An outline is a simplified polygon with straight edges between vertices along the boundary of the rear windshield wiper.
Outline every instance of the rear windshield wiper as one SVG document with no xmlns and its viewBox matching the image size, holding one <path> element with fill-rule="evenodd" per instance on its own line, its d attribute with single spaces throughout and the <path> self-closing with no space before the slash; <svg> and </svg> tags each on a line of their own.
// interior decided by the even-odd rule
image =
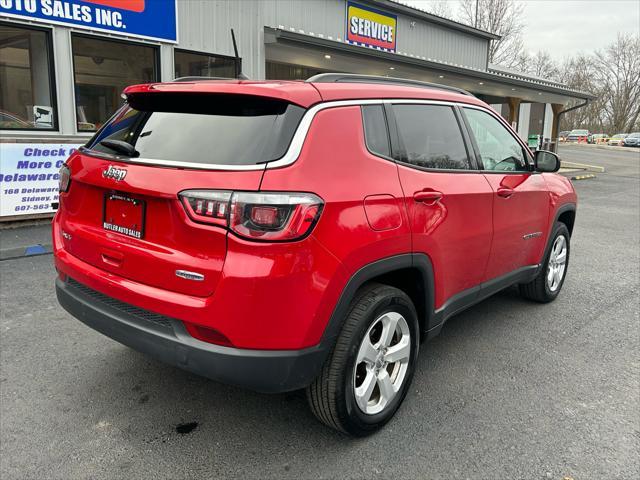
<svg viewBox="0 0 640 480">
<path fill-rule="evenodd" d="M 99 142 L 99 144 L 108 148 L 114 151 L 125 155 L 129 157 L 138 157 L 139 153 L 132 145 L 124 141 L 111 139 L 104 139 Z"/>
</svg>

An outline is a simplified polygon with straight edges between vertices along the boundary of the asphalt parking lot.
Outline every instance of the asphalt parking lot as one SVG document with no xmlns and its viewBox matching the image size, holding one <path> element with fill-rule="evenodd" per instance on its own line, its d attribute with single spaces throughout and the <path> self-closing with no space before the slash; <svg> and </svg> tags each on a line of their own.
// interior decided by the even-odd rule
<svg viewBox="0 0 640 480">
<path fill-rule="evenodd" d="M 57 304 L 53 288 L 54 272 L 49 255 L 1 261 L 0 378 L 0 476 L 3 480 L 34 478 L 352 478 L 589 479 L 640 478 L 640 150 L 610 151 L 562 145 L 559 156 L 568 160 L 605 166 L 607 173 L 576 183 L 580 199 L 567 280 L 558 301 L 545 306 L 522 300 L 512 288 L 450 320 L 439 337 L 424 346 L 410 394 L 395 418 L 380 434 L 354 441 L 325 428 L 312 417 L 303 394 L 265 396 L 218 384 L 151 360 L 96 333 L 66 314 Z"/>
</svg>

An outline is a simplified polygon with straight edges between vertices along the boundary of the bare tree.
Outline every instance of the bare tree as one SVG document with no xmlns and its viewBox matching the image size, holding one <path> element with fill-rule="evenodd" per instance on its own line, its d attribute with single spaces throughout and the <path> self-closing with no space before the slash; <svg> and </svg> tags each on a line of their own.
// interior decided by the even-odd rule
<svg viewBox="0 0 640 480">
<path fill-rule="evenodd" d="M 502 65 L 508 68 L 518 67 L 522 59 L 523 45 L 522 35 L 523 27 L 522 19 L 524 18 L 522 4 L 511 0 L 460 0 L 460 17 L 463 22 L 475 27 L 501 36 L 501 39 L 492 41 L 489 48 L 489 63 Z"/>
<path fill-rule="evenodd" d="M 453 19 L 453 14 L 451 8 L 452 2 L 445 0 L 434 0 L 424 5 L 424 9 L 430 13 L 444 18 Z"/>
<path fill-rule="evenodd" d="M 551 81 L 556 81 L 559 74 L 559 70 L 558 66 L 547 51 L 539 51 L 532 56 L 527 56 L 525 61 L 524 70 L 527 73 L 540 78 Z"/>
<path fill-rule="evenodd" d="M 640 118 L 640 36 L 624 35 L 619 34 L 616 41 L 610 45 L 602 52 L 596 52 L 594 59 L 596 80 L 599 84 L 603 102 L 603 113 L 605 121 L 609 124 L 613 132 L 629 132 L 634 129 Z"/>
<path fill-rule="evenodd" d="M 596 65 L 593 58 L 589 55 L 576 55 L 578 56 L 566 59 L 559 68 L 557 80 L 572 89 L 594 94 L 597 98 L 593 100 L 585 107 L 574 110 L 562 117 L 562 122 L 560 129 L 565 129 L 584 128 L 596 133 L 598 131 L 603 132 L 605 128 L 602 112 L 603 110 L 601 88 L 596 80 Z M 583 101 L 570 103 L 567 107 L 571 107 Z"/>
</svg>

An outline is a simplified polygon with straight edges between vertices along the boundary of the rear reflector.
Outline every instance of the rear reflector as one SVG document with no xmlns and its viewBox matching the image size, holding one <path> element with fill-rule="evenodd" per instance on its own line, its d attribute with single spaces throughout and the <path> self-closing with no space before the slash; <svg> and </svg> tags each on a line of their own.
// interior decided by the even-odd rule
<svg viewBox="0 0 640 480">
<path fill-rule="evenodd" d="M 228 338 L 216 330 L 214 329 L 186 322 L 183 322 L 188 333 L 193 337 L 199 340 L 209 343 L 224 346 L 233 347 L 233 345 Z"/>
</svg>

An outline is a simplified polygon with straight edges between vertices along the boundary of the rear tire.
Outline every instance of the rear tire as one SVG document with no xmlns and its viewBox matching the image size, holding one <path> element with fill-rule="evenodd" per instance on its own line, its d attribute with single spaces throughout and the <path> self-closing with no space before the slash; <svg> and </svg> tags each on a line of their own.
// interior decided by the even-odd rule
<svg viewBox="0 0 640 480">
<path fill-rule="evenodd" d="M 306 390 L 307 397 L 311 410 L 318 419 L 329 427 L 353 436 L 364 436 L 375 432 L 391 419 L 404 399 L 412 380 L 419 346 L 419 336 L 416 310 L 409 297 L 399 289 L 389 286 L 372 283 L 362 288 L 355 297 L 334 348 L 320 374 Z"/>
<path fill-rule="evenodd" d="M 570 248 L 570 234 L 565 224 L 558 221 L 555 225 L 550 239 L 551 245 L 541 269 L 534 280 L 526 284 L 520 284 L 519 289 L 522 296 L 529 299 L 542 303 L 547 303 L 553 301 L 558 295 L 563 285 L 569 264 Z"/>
</svg>

